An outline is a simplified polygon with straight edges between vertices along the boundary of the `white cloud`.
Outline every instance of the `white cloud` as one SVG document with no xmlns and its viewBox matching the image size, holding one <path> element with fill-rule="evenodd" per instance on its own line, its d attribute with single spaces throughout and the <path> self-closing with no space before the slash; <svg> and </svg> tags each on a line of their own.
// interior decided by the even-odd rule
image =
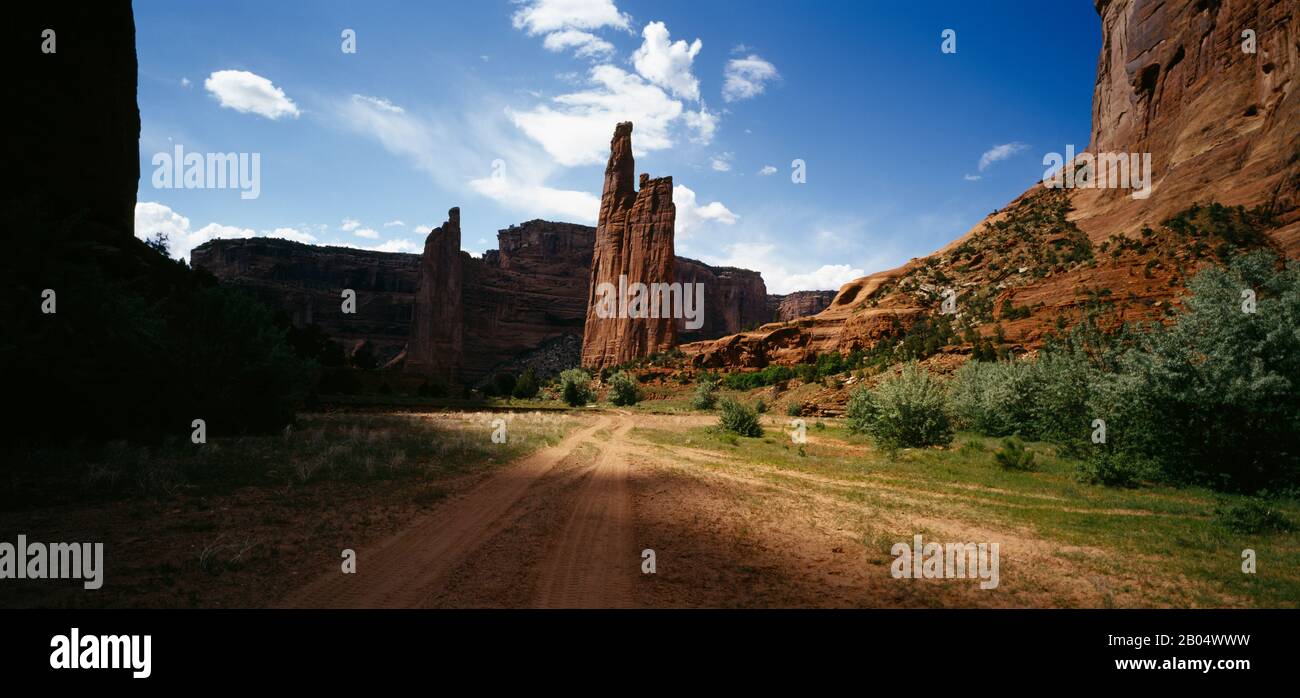
<svg viewBox="0 0 1300 698">
<path fill-rule="evenodd" d="M 204 84 L 206 89 L 216 97 L 222 107 L 230 108 L 243 113 L 253 113 L 274 120 L 287 116 L 298 117 L 300 113 L 299 109 L 285 94 L 283 90 L 274 86 L 268 79 L 247 71 L 225 70 L 213 72 Z"/>
<path fill-rule="evenodd" d="M 778 171 L 776 167 L 770 165 L 766 165 L 757 173 L 761 176 L 769 176 L 774 174 Z"/>
<path fill-rule="evenodd" d="M 370 104 L 380 110 L 390 112 L 394 114 L 404 114 L 405 110 L 386 99 L 362 95 L 353 95 L 353 99 Z"/>
<path fill-rule="evenodd" d="M 982 176 L 978 175 L 965 174 L 963 178 L 967 181 L 978 181 L 982 179 Z"/>
<path fill-rule="evenodd" d="M 710 144 L 716 131 L 719 118 L 717 113 L 708 111 L 706 107 L 702 106 L 698 111 L 683 111 L 683 119 L 687 126 L 696 132 L 691 141 L 698 144 L 705 145 Z"/>
<path fill-rule="evenodd" d="M 729 246 L 725 256 L 704 259 L 710 264 L 751 269 L 761 272 L 769 293 L 784 294 L 799 290 L 836 290 L 845 283 L 864 276 L 864 270 L 845 264 L 824 264 L 814 269 L 805 271 L 791 270 L 786 265 L 787 255 L 781 253 L 773 243 L 739 242 Z"/>
<path fill-rule="evenodd" d="M 675 185 L 673 191 L 673 200 L 676 210 L 675 232 L 679 235 L 685 235 L 711 221 L 726 225 L 733 225 L 739 217 L 720 202 L 715 201 L 703 206 L 698 205 L 696 193 L 684 185 Z"/>
<path fill-rule="evenodd" d="M 576 56 L 597 58 L 607 57 L 615 51 L 613 44 L 589 32 L 573 29 L 569 29 L 548 34 L 543 43 L 544 48 L 553 52 L 561 52 L 572 47 Z"/>
<path fill-rule="evenodd" d="M 342 230 L 349 232 L 356 230 L 362 225 L 360 221 L 350 218 L 344 218 L 340 226 Z"/>
<path fill-rule="evenodd" d="M 666 89 L 675 96 L 693 101 L 699 101 L 699 83 L 691 71 L 693 61 L 703 47 L 699 38 L 689 45 L 683 40 L 671 42 L 668 30 L 663 22 L 650 22 L 643 30 L 643 43 L 632 56 L 632 62 L 639 74 L 651 83 Z"/>
<path fill-rule="evenodd" d="M 714 155 L 710 160 L 710 166 L 714 171 L 725 172 L 732 170 L 731 161 L 733 158 L 733 154 L 729 152 L 725 152 Z"/>
<path fill-rule="evenodd" d="M 597 220 L 600 202 L 598 197 L 588 192 L 556 189 L 542 185 L 511 181 L 504 177 L 489 177 L 471 180 L 469 184 L 474 191 L 512 209 L 531 212 L 535 215 L 559 217 L 563 220 L 593 223 Z"/>
<path fill-rule="evenodd" d="M 427 118 L 382 108 L 372 100 L 355 95 L 341 105 L 340 114 L 350 128 L 375 138 L 390 152 L 408 158 L 419 169 L 426 171 L 441 186 L 453 191 L 468 191 L 491 199 L 528 217 L 549 217 L 594 222 L 598 211 L 598 197 L 588 192 L 552 188 L 544 183 L 555 167 L 554 159 L 526 140 L 501 116 L 508 113 L 500 111 L 488 115 L 468 114 L 455 118 L 437 115 Z M 496 159 L 507 165 L 497 174 L 492 166 Z M 604 138 L 607 151 L 613 120 Z M 419 226 L 415 232 L 428 232 L 433 226 Z"/>
<path fill-rule="evenodd" d="M 262 231 L 262 234 L 267 237 L 281 238 L 307 244 L 316 242 L 316 237 L 304 230 L 288 227 L 283 227 L 268 231 Z"/>
<path fill-rule="evenodd" d="M 1013 155 L 1028 148 L 1028 145 L 1020 142 L 1013 142 L 994 146 L 982 154 L 979 163 L 978 169 L 982 172 L 989 166 L 996 162 L 1008 159 Z"/>
<path fill-rule="evenodd" d="M 383 227 L 387 228 L 390 227 L 402 227 L 406 225 L 403 220 L 398 219 L 394 219 L 396 220 L 391 220 L 383 224 Z"/>
<path fill-rule="evenodd" d="M 197 230 L 191 230 L 191 223 L 188 218 L 157 202 L 138 202 L 134 210 L 134 235 L 143 241 L 151 238 L 157 233 L 164 233 L 169 239 L 169 248 L 173 257 L 180 259 L 188 259 L 193 248 L 209 240 L 220 238 L 246 238 L 255 236 L 255 231 L 249 229 L 210 223 Z"/>
<path fill-rule="evenodd" d="M 514 27 L 535 35 L 571 29 L 594 30 L 607 27 L 629 31 L 631 18 L 617 9 L 612 0 L 528 0 L 512 17 Z"/>
<path fill-rule="evenodd" d="M 729 60 L 724 70 L 724 78 L 723 97 L 726 102 L 738 101 L 752 98 L 763 93 L 767 83 L 780 78 L 774 65 L 756 55 L 751 54 L 745 58 Z"/>
<path fill-rule="evenodd" d="M 402 252 L 411 253 L 421 251 L 420 247 L 414 242 L 408 239 L 396 239 L 387 241 L 375 247 L 363 248 L 383 252 Z"/>
<path fill-rule="evenodd" d="M 182 87 L 188 88 L 192 86 L 192 82 L 186 77 L 182 77 L 180 83 Z"/>
<path fill-rule="evenodd" d="M 682 104 L 657 87 L 632 74 L 611 65 L 597 65 L 589 73 L 590 89 L 558 96 L 552 99 L 553 106 L 544 104 L 529 111 L 507 111 L 514 124 L 539 144 L 561 165 L 568 167 L 604 163 L 608 157 L 609 141 L 615 124 L 622 121 L 634 121 L 636 131 L 633 140 L 636 155 L 673 146 L 669 131 L 669 125 L 683 114 Z"/>
<path fill-rule="evenodd" d="M 356 236 L 369 239 L 379 239 L 379 232 L 370 228 L 361 228 L 353 231 Z"/>
</svg>

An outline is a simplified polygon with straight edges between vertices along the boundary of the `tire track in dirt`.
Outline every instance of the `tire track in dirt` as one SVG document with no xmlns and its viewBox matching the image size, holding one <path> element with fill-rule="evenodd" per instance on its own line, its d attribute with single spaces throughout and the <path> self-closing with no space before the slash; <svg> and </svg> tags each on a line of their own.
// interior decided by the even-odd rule
<svg viewBox="0 0 1300 698">
<path fill-rule="evenodd" d="M 611 423 L 610 418 L 602 416 L 593 424 L 569 436 L 556 446 L 545 448 L 498 472 L 465 494 L 378 545 L 358 551 L 357 574 L 343 574 L 338 569 L 325 574 L 280 602 L 285 607 L 330 608 L 419 607 L 429 597 L 438 582 L 454 569 L 461 560 L 484 542 L 508 528 L 523 512 L 516 505 L 533 485 L 582 444 L 591 442 L 594 434 Z"/>
<path fill-rule="evenodd" d="M 592 468 L 583 476 L 569 513 L 561 529 L 544 554 L 535 586 L 534 606 L 570 608 L 615 608 L 633 606 L 633 586 L 639 563 L 633 539 L 632 498 L 628 482 L 627 435 L 634 426 L 633 420 L 625 413 L 620 413 L 618 424 L 607 443 L 600 444 L 601 454 Z"/>
</svg>

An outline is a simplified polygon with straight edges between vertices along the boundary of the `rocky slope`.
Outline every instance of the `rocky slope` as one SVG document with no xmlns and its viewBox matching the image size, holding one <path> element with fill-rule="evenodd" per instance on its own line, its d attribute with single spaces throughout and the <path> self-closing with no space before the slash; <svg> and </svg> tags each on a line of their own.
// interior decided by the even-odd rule
<svg viewBox="0 0 1300 698">
<path fill-rule="evenodd" d="M 596 233 L 583 338 L 582 366 L 593 369 L 622 364 L 676 345 L 676 323 L 667 310 L 652 318 L 647 308 L 639 314 L 624 293 L 635 284 L 671 283 L 675 278 L 674 239 L 675 214 L 671 176 L 653 179 L 642 173 L 638 188 L 634 185 L 635 165 L 631 142 L 632 122 L 617 124 L 611 143 L 611 153 L 606 168 Z M 604 290 L 611 287 L 619 290 L 613 300 Z"/>
<path fill-rule="evenodd" d="M 944 336 L 951 351 L 962 352 L 993 337 L 1012 351 L 1037 348 L 1046 334 L 1099 311 L 1111 322 L 1159 318 L 1181 294 L 1185 277 L 1234 249 L 1267 246 L 1293 258 L 1300 255 L 1300 125 L 1296 77 L 1300 48 L 1295 4 L 1278 0 L 1100 0 L 1097 5 L 1104 32 L 1095 88 L 1091 153 L 1151 153 L 1151 191 L 1145 198 L 1134 197 L 1131 189 L 1087 188 L 1047 189 L 1040 183 L 935 254 L 844 284 L 828 308 L 809 318 L 763 326 L 758 330 L 682 347 L 698 367 L 747 367 L 800 362 L 825 352 L 847 352 L 902 342 L 915 327 L 927 332 L 942 321 L 953 327 L 960 339 Z M 1257 39 L 1256 53 L 1242 52 L 1242 31 L 1253 28 Z M 951 318 L 941 319 L 946 290 L 953 291 Z M 1233 207 L 1193 206 L 1197 201 Z"/>
</svg>

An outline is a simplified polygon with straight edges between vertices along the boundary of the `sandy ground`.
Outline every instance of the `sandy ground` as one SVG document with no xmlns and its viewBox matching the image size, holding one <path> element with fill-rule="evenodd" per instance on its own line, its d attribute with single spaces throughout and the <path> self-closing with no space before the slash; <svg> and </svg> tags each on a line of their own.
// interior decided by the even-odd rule
<svg viewBox="0 0 1300 698">
<path fill-rule="evenodd" d="M 1078 563 L 1102 552 L 1062 547 L 1017 530 L 988 530 L 963 520 L 907 513 L 907 506 L 876 510 L 826 493 L 826 489 L 864 485 L 742 462 L 729 455 L 681 445 L 664 446 L 636 439 L 634 427 L 681 429 L 713 422 L 709 417 L 679 417 L 607 412 L 557 445 L 512 464 L 415 519 L 398 534 L 357 550 L 357 574 L 344 574 L 336 567 L 283 598 L 279 605 L 291 607 L 770 607 L 1099 606 L 1105 594 L 1130 582 L 1094 572 L 1105 565 Z M 890 576 L 889 538 L 872 539 L 872 531 L 911 530 L 948 540 L 1002 542 L 1001 583 L 997 590 L 980 591 L 977 580 L 908 580 Z M 654 571 L 646 569 L 646 551 L 653 551 Z M 906 496 L 875 487 L 878 496 Z"/>
</svg>

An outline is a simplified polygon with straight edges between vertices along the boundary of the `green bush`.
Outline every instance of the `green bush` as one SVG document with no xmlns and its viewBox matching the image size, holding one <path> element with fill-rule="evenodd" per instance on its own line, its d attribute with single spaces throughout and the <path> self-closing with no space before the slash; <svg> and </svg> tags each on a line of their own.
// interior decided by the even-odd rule
<svg viewBox="0 0 1300 698">
<path fill-rule="evenodd" d="M 1154 327 L 1118 358 L 1116 371 L 1099 374 L 1091 387 L 1090 413 L 1106 421 L 1109 444 L 1152 463 L 1160 480 L 1247 492 L 1269 487 L 1294 487 L 1300 480 L 1300 331 L 1300 263 L 1291 261 L 1282 269 L 1272 252 L 1258 251 L 1235 257 L 1228 268 L 1208 268 L 1188 281 L 1189 295 L 1173 325 Z M 1247 288 L 1258 294 L 1255 312 L 1244 312 L 1242 293 Z"/>
<path fill-rule="evenodd" d="M 758 399 L 755 404 L 755 409 L 757 413 L 762 414 L 767 412 L 768 407 L 764 400 Z"/>
<path fill-rule="evenodd" d="M 756 411 L 731 398 L 723 398 L 720 403 L 720 425 L 723 430 L 742 436 L 753 437 L 762 437 L 763 431 Z"/>
<path fill-rule="evenodd" d="M 946 391 L 937 379 L 914 363 L 904 365 L 901 374 L 883 380 L 875 389 L 859 388 L 851 394 L 846 410 L 846 418 L 851 432 L 868 434 L 880 447 L 890 451 L 900 448 L 948 444 L 953 440 L 953 429 L 948 410 Z"/>
<path fill-rule="evenodd" d="M 1272 532 L 1286 532 L 1292 530 L 1292 524 L 1282 513 L 1270 505 L 1268 501 L 1259 497 L 1251 497 L 1235 503 L 1219 502 L 1214 511 L 1215 522 L 1236 533 L 1253 534 Z"/>
<path fill-rule="evenodd" d="M 790 402 L 787 406 L 786 413 L 788 416 L 795 417 L 801 416 L 802 412 L 802 404 L 798 402 Z"/>
<path fill-rule="evenodd" d="M 584 405 L 595 400 L 595 396 L 590 386 L 591 377 L 588 372 L 580 368 L 564 370 L 560 375 L 561 391 L 562 398 L 567 405 L 575 407 Z"/>
<path fill-rule="evenodd" d="M 1084 483 L 1114 487 L 1136 487 L 1141 480 L 1152 476 L 1152 464 L 1138 455 L 1127 451 L 1098 445 L 1087 451 L 1084 459 L 1076 467 L 1076 479 Z"/>
<path fill-rule="evenodd" d="M 994 460 L 1002 469 L 1009 470 L 1027 471 L 1035 468 L 1035 455 L 1024 448 L 1024 443 L 1018 438 L 1013 436 L 1003 440 L 1001 449 L 994 453 Z"/>
<path fill-rule="evenodd" d="M 712 410 L 715 406 L 717 402 L 717 384 L 705 377 L 698 385 L 693 396 L 691 405 L 694 409 L 701 410 Z"/>
<path fill-rule="evenodd" d="M 536 397 L 539 391 L 540 387 L 533 369 L 527 367 L 515 383 L 512 393 L 513 397 L 521 399 L 531 399 Z"/>
<path fill-rule="evenodd" d="M 613 375 L 610 380 L 609 401 L 616 406 L 628 406 L 636 404 L 640 398 L 637 382 L 631 375 L 625 372 L 620 372 Z"/>
<path fill-rule="evenodd" d="M 984 435 L 997 437 L 1020 434 L 1032 439 L 1037 437 L 1033 397 L 1037 390 L 1037 382 L 1031 362 L 1014 360 L 1005 362 L 991 362 L 973 361 L 967 363 L 958 370 L 949 388 L 951 410 L 960 426 Z"/>
</svg>

